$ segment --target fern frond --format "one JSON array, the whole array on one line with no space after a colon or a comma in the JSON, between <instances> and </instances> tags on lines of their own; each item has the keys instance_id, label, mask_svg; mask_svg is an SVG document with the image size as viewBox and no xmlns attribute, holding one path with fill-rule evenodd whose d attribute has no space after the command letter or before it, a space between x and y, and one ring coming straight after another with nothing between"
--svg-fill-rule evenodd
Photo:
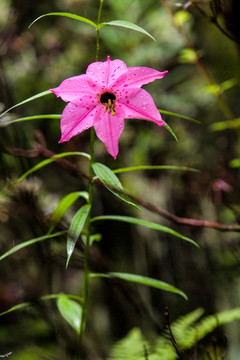
<instances>
[{"instance_id":1,"label":"fern frond","mask_svg":"<svg viewBox=\"0 0 240 360\"><path fill-rule=\"evenodd\" d=\"M171 324L171 329L175 340L180 350L185 351L190 349L199 341L218 327L238 319L240 320L240 308L229 310L205 317L198 322L198 321L203 314L203 309L199 308L192 312L181 317ZM146 360L144 353L144 347L146 347L148 351L148 360L176 360L178 356L175 350L170 337L166 332L161 336L157 338L153 344L142 335L140 329L134 327L125 338L116 343L113 347L108 359L121 360Z\"/></svg>"}]
</instances>

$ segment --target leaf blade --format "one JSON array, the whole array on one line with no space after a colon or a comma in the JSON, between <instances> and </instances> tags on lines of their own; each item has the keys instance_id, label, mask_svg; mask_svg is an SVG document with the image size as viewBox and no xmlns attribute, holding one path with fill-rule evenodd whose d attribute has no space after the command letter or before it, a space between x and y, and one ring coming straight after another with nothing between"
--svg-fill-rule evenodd
<instances>
[{"instance_id":1,"label":"leaf blade","mask_svg":"<svg viewBox=\"0 0 240 360\"><path fill-rule=\"evenodd\" d=\"M0 122L0 127L3 127L8 126L12 124L21 122L34 120L43 119L60 119L61 117L61 115L59 114L45 114L43 115L36 115L20 118L15 119L11 120L6 120L3 118Z\"/></svg>"},{"instance_id":2,"label":"leaf blade","mask_svg":"<svg viewBox=\"0 0 240 360\"><path fill-rule=\"evenodd\" d=\"M44 160L36 165L26 172L14 182L12 186L16 185L17 184L29 175L36 171L60 158L70 156L82 156L87 158L90 159L90 155L86 153L82 152L66 152L58 154L57 154L48 159Z\"/></svg>"},{"instance_id":3,"label":"leaf blade","mask_svg":"<svg viewBox=\"0 0 240 360\"><path fill-rule=\"evenodd\" d=\"M201 124L201 121L195 119L191 117L180 114L173 112L167 111L162 109L158 109L160 113L172 116L178 117L189 121L194 122L198 124Z\"/></svg>"},{"instance_id":4,"label":"leaf blade","mask_svg":"<svg viewBox=\"0 0 240 360\"><path fill-rule=\"evenodd\" d=\"M50 222L50 226L49 233L51 233L57 224L61 219L66 212L75 202L79 197L83 197L86 200L88 200L88 193L84 191L80 192L73 192L68 194L64 197L61 200L54 211L51 218Z\"/></svg>"},{"instance_id":5,"label":"leaf blade","mask_svg":"<svg viewBox=\"0 0 240 360\"><path fill-rule=\"evenodd\" d=\"M87 24L91 25L95 28L97 29L97 24L96 24L92 21L87 18L75 14L64 12L50 12L52 13L47 13L42 15L37 18L30 24L28 28L29 28L36 22L42 18L48 16L61 16L66 17L77 20L83 22L87 23Z\"/></svg>"},{"instance_id":6,"label":"leaf blade","mask_svg":"<svg viewBox=\"0 0 240 360\"><path fill-rule=\"evenodd\" d=\"M95 163L92 165L94 171L96 175L102 182L105 187L117 197L121 199L123 201L133 206L139 210L141 210L128 196L124 194L124 189L120 181L113 171L106 166L100 163Z\"/></svg>"},{"instance_id":7,"label":"leaf blade","mask_svg":"<svg viewBox=\"0 0 240 360\"><path fill-rule=\"evenodd\" d=\"M63 293L57 300L57 306L59 311L62 316L76 332L78 335L80 331L81 318L82 308L80 304L70 299L66 296Z\"/></svg>"},{"instance_id":8,"label":"leaf blade","mask_svg":"<svg viewBox=\"0 0 240 360\"><path fill-rule=\"evenodd\" d=\"M184 171L188 171L199 172L199 170L194 168L184 167L186 166L164 165L140 165L136 166L129 167L123 168L121 168L113 170L114 173L123 173L133 171L152 170L169 170Z\"/></svg>"},{"instance_id":9,"label":"leaf blade","mask_svg":"<svg viewBox=\"0 0 240 360\"><path fill-rule=\"evenodd\" d=\"M135 274L123 273L115 272L111 272L106 274L96 273L91 273L90 276L92 278L100 277L107 278L116 278L127 281L139 284L144 285L162 290L170 292L177 294L181 296L186 300L188 299L187 295L184 292L177 288L167 283L160 280L159 280L144 276Z\"/></svg>"},{"instance_id":10,"label":"leaf blade","mask_svg":"<svg viewBox=\"0 0 240 360\"><path fill-rule=\"evenodd\" d=\"M66 231L62 231L54 234L49 234L36 238L26 241L15 246L0 256L0 261L18 251L26 247L36 243L42 241L52 238L60 236L66 234Z\"/></svg>"},{"instance_id":11,"label":"leaf blade","mask_svg":"<svg viewBox=\"0 0 240 360\"><path fill-rule=\"evenodd\" d=\"M72 220L69 230L67 240L67 257L66 268L67 268L71 257L75 247L77 241L82 231L88 216L90 212L91 207L89 204L85 204L87 205L82 206L75 214Z\"/></svg>"},{"instance_id":12,"label":"leaf blade","mask_svg":"<svg viewBox=\"0 0 240 360\"><path fill-rule=\"evenodd\" d=\"M44 96L52 94L53 93L48 90L41 92L22 101L9 108L3 112L0 116L1 117L13 109L24 104L37 99Z\"/></svg>"},{"instance_id":13,"label":"leaf blade","mask_svg":"<svg viewBox=\"0 0 240 360\"><path fill-rule=\"evenodd\" d=\"M120 221L129 223L146 227L150 229L151 229L164 232L174 236L191 243L197 247L199 247L199 246L196 242L189 238L184 236L168 227L151 222L136 218L132 217L124 216L109 215L105 215L103 216L93 217L90 222L106 220Z\"/></svg>"},{"instance_id":14,"label":"leaf blade","mask_svg":"<svg viewBox=\"0 0 240 360\"><path fill-rule=\"evenodd\" d=\"M131 22L126 21L122 20L112 20L114 21L104 22L100 24L99 23L99 28L100 28L106 25L112 26L116 26L125 28L142 33L149 37L153 40L156 41L154 37L149 33L141 27Z\"/></svg>"}]
</instances>

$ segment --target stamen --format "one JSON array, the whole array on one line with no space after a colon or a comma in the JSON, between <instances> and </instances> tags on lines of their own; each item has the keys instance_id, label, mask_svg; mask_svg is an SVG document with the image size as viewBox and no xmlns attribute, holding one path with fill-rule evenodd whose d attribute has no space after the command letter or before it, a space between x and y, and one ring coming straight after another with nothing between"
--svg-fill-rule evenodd
<instances>
[{"instance_id":1,"label":"stamen","mask_svg":"<svg viewBox=\"0 0 240 360\"><path fill-rule=\"evenodd\" d=\"M113 116L117 113L115 112L116 102L116 96L114 94L106 92L107 93L103 93L100 98L100 102L105 106L105 114L109 109L112 116Z\"/></svg>"}]
</instances>

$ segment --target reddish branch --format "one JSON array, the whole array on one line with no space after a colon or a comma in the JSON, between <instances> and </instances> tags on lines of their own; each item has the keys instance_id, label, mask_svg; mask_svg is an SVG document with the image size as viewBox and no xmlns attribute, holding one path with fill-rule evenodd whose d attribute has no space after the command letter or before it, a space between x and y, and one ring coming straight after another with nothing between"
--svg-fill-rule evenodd
<instances>
[{"instance_id":1,"label":"reddish branch","mask_svg":"<svg viewBox=\"0 0 240 360\"><path fill-rule=\"evenodd\" d=\"M202 227L211 228L215 229L219 231L227 231L240 232L240 225L228 225L210 221L192 218L186 218L177 216L146 201L134 197L128 193L124 193L125 196L127 196L135 202L144 208L154 213L158 214L167 219L177 224L187 225L193 227ZM56 154L47 148L43 137L41 133L37 131L35 134L35 142L32 150L27 150L16 148L10 148L7 152L15 156L21 156L33 158L33 157L42 156L46 158L51 158ZM55 162L56 162L72 174L72 175L84 177L85 179L89 179L88 175L80 172L76 165L65 159L56 159ZM103 184L97 179L93 181L99 185ZM113 189L116 191L118 189Z\"/></svg>"}]
</instances>

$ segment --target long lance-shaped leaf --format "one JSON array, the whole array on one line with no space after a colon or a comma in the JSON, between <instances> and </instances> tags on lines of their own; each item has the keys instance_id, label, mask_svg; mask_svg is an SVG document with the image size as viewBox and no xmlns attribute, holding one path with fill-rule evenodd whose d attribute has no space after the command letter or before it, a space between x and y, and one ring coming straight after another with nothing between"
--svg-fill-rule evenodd
<instances>
[{"instance_id":1,"label":"long lance-shaped leaf","mask_svg":"<svg viewBox=\"0 0 240 360\"><path fill-rule=\"evenodd\" d=\"M53 238L61 236L67 233L67 231L61 231L63 232L58 232L54 234L50 234L46 235L36 238L26 241L15 246L0 256L0 261L18 251L24 248L39 242Z\"/></svg>"},{"instance_id":2,"label":"long lance-shaped leaf","mask_svg":"<svg viewBox=\"0 0 240 360\"><path fill-rule=\"evenodd\" d=\"M133 167L120 168L112 171L116 174L117 173L122 173L134 171L149 170L171 170L188 171L199 172L199 170L198 169L181 166L161 165L152 166L150 165L141 165L137 166L133 166Z\"/></svg>"},{"instance_id":3,"label":"long lance-shaped leaf","mask_svg":"<svg viewBox=\"0 0 240 360\"><path fill-rule=\"evenodd\" d=\"M7 314L21 309L32 305L32 303L28 302L24 302L26 303L23 303L16 305L5 311L1 313L0 312L0 316L6 315Z\"/></svg>"},{"instance_id":4,"label":"long lance-shaped leaf","mask_svg":"<svg viewBox=\"0 0 240 360\"><path fill-rule=\"evenodd\" d=\"M72 299L80 303L81 305L83 302L83 298L76 295L59 293L60 294L50 294L42 296L39 299L39 301L45 301L54 299L58 299L60 297L64 295L66 297L70 299ZM34 303L32 302L25 302L16 305L1 313L0 312L0 316L6 315L7 314L21 309L27 307L34 305Z\"/></svg>"},{"instance_id":5,"label":"long lance-shaped leaf","mask_svg":"<svg viewBox=\"0 0 240 360\"><path fill-rule=\"evenodd\" d=\"M76 200L80 197L85 198L83 199L88 200L88 193L84 191L80 191L82 192L73 192L68 194L64 197L61 200L57 206L51 218L50 223L50 228L48 233L51 233L57 224L61 219L68 209L74 204Z\"/></svg>"},{"instance_id":6,"label":"long lance-shaped leaf","mask_svg":"<svg viewBox=\"0 0 240 360\"><path fill-rule=\"evenodd\" d=\"M61 16L69 18L83 22L88 24L92 26L96 29L97 29L97 24L96 24L92 21L87 18L75 14L64 12L50 12L52 13L47 13L42 15L37 18L30 24L28 28L29 28L37 21L44 17L49 16Z\"/></svg>"},{"instance_id":7,"label":"long lance-shaped leaf","mask_svg":"<svg viewBox=\"0 0 240 360\"><path fill-rule=\"evenodd\" d=\"M47 165L63 157L72 156L82 156L87 158L90 159L90 155L86 153L82 152L66 152L58 154L57 154L48 159L44 160L36 165L26 172L14 182L13 186L20 182L21 181L29 175Z\"/></svg>"},{"instance_id":8,"label":"long lance-shaped leaf","mask_svg":"<svg viewBox=\"0 0 240 360\"><path fill-rule=\"evenodd\" d=\"M82 310L82 309L81 305L75 301L72 300L67 297L63 294L63 295L59 297L57 301L57 305L58 309L62 316L76 332L78 335L80 331L81 316Z\"/></svg>"},{"instance_id":9,"label":"long lance-shaped leaf","mask_svg":"<svg viewBox=\"0 0 240 360\"><path fill-rule=\"evenodd\" d=\"M66 268L68 267L69 261L74 250L77 241L82 231L90 211L91 207L91 206L87 204L83 206L82 206L76 213L73 218L69 229L67 240L67 257Z\"/></svg>"},{"instance_id":10,"label":"long lance-shaped leaf","mask_svg":"<svg viewBox=\"0 0 240 360\"><path fill-rule=\"evenodd\" d=\"M124 189L120 181L113 171L106 166L100 163L94 163L93 165L93 169L98 178L100 179L105 187L117 197L121 199L123 201L133 206L139 210L141 210L128 196L124 194Z\"/></svg>"},{"instance_id":11,"label":"long lance-shaped leaf","mask_svg":"<svg viewBox=\"0 0 240 360\"><path fill-rule=\"evenodd\" d=\"M112 272L110 273L105 274L99 273L92 273L91 272L90 277L94 278L98 277L109 278L116 278L127 281L152 287L162 290L174 293L180 295L186 300L188 299L187 295L182 291L175 287L165 282L155 279L148 277L135 274L113 272Z\"/></svg>"},{"instance_id":12,"label":"long lance-shaped leaf","mask_svg":"<svg viewBox=\"0 0 240 360\"><path fill-rule=\"evenodd\" d=\"M37 99L44 96L52 94L53 93L48 90L44 91L28 98L16 104L5 111L0 115L0 117L1 117L11 110L17 107L29 102Z\"/></svg>"},{"instance_id":13,"label":"long lance-shaped leaf","mask_svg":"<svg viewBox=\"0 0 240 360\"><path fill-rule=\"evenodd\" d=\"M199 246L196 242L189 238L184 236L168 227L151 222L136 218L132 217L122 216L108 215L106 215L102 216L93 217L90 222L108 220L119 221L138 225L142 226L155 230L167 233L186 241L190 242L191 243L197 247L199 247Z\"/></svg>"},{"instance_id":14,"label":"long lance-shaped leaf","mask_svg":"<svg viewBox=\"0 0 240 360\"><path fill-rule=\"evenodd\" d=\"M14 119L9 119L3 118L0 122L0 127L2 127L10 125L16 123L22 122L35 120L42 119L60 119L61 117L61 115L59 114L46 114L42 115L37 115L20 118Z\"/></svg>"},{"instance_id":15,"label":"long lance-shaped leaf","mask_svg":"<svg viewBox=\"0 0 240 360\"><path fill-rule=\"evenodd\" d=\"M116 26L125 28L133 30L144 34L151 38L152 40L156 41L153 36L141 27L131 22L126 21L122 20L112 20L114 21L104 22L99 24L98 28L100 28L107 25L112 26Z\"/></svg>"},{"instance_id":16,"label":"long lance-shaped leaf","mask_svg":"<svg viewBox=\"0 0 240 360\"><path fill-rule=\"evenodd\" d=\"M167 111L162 109L158 109L160 113L168 115L173 116L184 119L189 121L194 122L198 124L201 124L201 121L195 119L191 117L180 114L173 112Z\"/></svg>"}]
</instances>

